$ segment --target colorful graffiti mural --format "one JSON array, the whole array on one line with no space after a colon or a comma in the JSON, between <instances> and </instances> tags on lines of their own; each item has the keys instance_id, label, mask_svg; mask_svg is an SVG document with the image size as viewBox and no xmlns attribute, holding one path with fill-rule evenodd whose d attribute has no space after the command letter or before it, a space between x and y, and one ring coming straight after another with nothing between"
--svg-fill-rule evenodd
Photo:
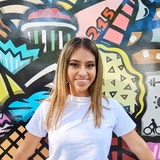
<instances>
[{"instance_id":1,"label":"colorful graffiti mural","mask_svg":"<svg viewBox=\"0 0 160 160\"><path fill-rule=\"evenodd\" d=\"M137 124L136 130L147 143L153 153L155 160L160 160L160 142L159 138L160 132L160 120L159 116L160 110L160 96L159 92L160 84L160 25L160 0L59 0L0 0L0 145L0 159L7 160L11 160L16 149L24 139L26 132L25 126L43 99L47 98L50 90L56 69L57 60L61 50L66 42L75 36L86 36L93 40L97 45L103 58L103 62L105 68L103 92L106 96L115 98L120 102L131 117ZM132 154L123 141L113 134L112 144L109 159L116 160L137 160L136 156ZM46 159L48 155L47 137L42 139L31 159L38 160Z\"/></svg>"}]
</instances>

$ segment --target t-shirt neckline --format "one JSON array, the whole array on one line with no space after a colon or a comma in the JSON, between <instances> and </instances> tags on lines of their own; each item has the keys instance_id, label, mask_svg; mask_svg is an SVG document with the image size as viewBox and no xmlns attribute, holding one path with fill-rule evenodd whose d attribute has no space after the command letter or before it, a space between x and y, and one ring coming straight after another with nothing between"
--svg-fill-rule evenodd
<instances>
[{"instance_id":1,"label":"t-shirt neckline","mask_svg":"<svg viewBox=\"0 0 160 160\"><path fill-rule=\"evenodd\" d=\"M90 103L91 101L91 96L85 97L80 97L74 96L70 94L69 94L67 98L67 100L75 103Z\"/></svg>"}]
</instances>

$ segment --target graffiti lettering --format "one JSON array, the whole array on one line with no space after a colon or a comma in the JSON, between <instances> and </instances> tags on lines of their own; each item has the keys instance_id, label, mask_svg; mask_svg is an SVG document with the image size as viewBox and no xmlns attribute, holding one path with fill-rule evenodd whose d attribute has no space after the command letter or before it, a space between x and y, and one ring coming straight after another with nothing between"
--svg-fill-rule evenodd
<instances>
[{"instance_id":1,"label":"graffiti lettering","mask_svg":"<svg viewBox=\"0 0 160 160\"><path fill-rule=\"evenodd\" d=\"M97 20L97 28L101 30L101 28L103 32L107 27L108 25L108 22L103 20L100 16Z\"/></svg>"},{"instance_id":2,"label":"graffiti lettering","mask_svg":"<svg viewBox=\"0 0 160 160\"><path fill-rule=\"evenodd\" d=\"M102 17L98 17L98 19L96 21L96 27L92 26L87 29L86 34L88 37L92 36L92 40L97 40L99 38L101 31L104 31L108 26L108 22L112 20L114 15L114 11L109 9L107 6L102 12L101 14L103 17L102 19ZM103 20L103 18L107 19L105 20Z\"/></svg>"},{"instance_id":3,"label":"graffiti lettering","mask_svg":"<svg viewBox=\"0 0 160 160\"><path fill-rule=\"evenodd\" d=\"M97 40L100 35L100 32L98 31L97 30L95 27L91 26L90 28L89 26L89 30L88 28L86 35L87 33L88 38L89 37L92 35L93 35L92 38L92 40Z\"/></svg>"},{"instance_id":4,"label":"graffiti lettering","mask_svg":"<svg viewBox=\"0 0 160 160\"><path fill-rule=\"evenodd\" d=\"M108 18L109 20L113 20L112 19L114 15L114 11L109 9L110 8L106 7L101 14L103 17L107 19Z\"/></svg>"}]
</instances>

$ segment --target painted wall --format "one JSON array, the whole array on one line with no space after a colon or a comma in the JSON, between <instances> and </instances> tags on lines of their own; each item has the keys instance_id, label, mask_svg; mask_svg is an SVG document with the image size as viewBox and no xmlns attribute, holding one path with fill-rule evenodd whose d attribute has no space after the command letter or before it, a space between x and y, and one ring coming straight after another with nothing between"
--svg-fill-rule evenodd
<instances>
[{"instance_id":1,"label":"painted wall","mask_svg":"<svg viewBox=\"0 0 160 160\"><path fill-rule=\"evenodd\" d=\"M120 102L137 125L137 131L147 143L153 153L155 160L160 159L160 92L159 94L160 86L160 0L63 0L0 0L0 145L0 159L7 160L11 160L16 149L22 141L26 133L25 126L42 100L48 97L49 89L52 85L56 68L56 63L60 52L66 42L75 36L86 36L95 41L102 55L105 69L103 92L106 96L115 98ZM122 140L113 134L112 144L109 158L113 160L136 160L137 158L131 153ZM35 160L44 160L48 155L47 138L43 138L35 153L31 158Z\"/></svg>"}]
</instances>

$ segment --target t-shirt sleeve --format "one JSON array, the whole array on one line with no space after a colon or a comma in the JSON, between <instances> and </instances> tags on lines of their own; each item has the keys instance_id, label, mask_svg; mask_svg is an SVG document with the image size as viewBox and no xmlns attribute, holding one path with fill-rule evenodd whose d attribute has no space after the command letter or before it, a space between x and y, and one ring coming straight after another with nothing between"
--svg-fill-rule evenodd
<instances>
[{"instance_id":1,"label":"t-shirt sleeve","mask_svg":"<svg viewBox=\"0 0 160 160\"><path fill-rule=\"evenodd\" d=\"M26 126L27 131L34 135L38 137L45 137L47 133L47 131L45 125L45 120L49 105L49 102L42 102L38 108L37 108L35 112Z\"/></svg>"},{"instance_id":2,"label":"t-shirt sleeve","mask_svg":"<svg viewBox=\"0 0 160 160\"><path fill-rule=\"evenodd\" d=\"M116 122L116 124L113 130L115 134L119 137L124 135L135 129L136 125L134 122L124 109L116 100L115 108Z\"/></svg>"}]
</instances>

